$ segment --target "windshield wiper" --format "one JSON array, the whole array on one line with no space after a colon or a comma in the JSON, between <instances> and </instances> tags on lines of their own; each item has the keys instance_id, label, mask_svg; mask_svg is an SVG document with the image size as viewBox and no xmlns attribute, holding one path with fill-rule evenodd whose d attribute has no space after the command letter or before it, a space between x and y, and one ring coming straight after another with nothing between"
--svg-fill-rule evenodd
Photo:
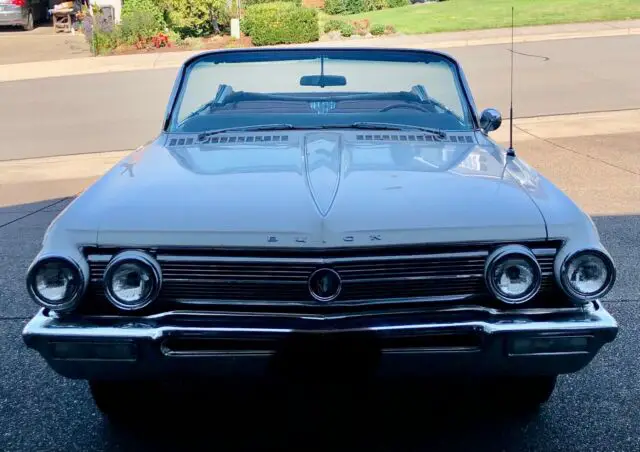
<instances>
[{"instance_id":1,"label":"windshield wiper","mask_svg":"<svg viewBox=\"0 0 640 452\"><path fill-rule=\"evenodd\" d=\"M246 126L242 126L229 128L225 128L210 130L199 133L198 138L201 141L210 136L230 132L241 132L260 131L283 130L301 129L303 127L297 127L291 124L281 123L283 124L266 124Z\"/></svg>"},{"instance_id":2,"label":"windshield wiper","mask_svg":"<svg viewBox=\"0 0 640 452\"><path fill-rule=\"evenodd\" d=\"M378 130L417 130L431 134L443 139L447 136L443 130L413 125L400 124L380 122L354 122L356 123L341 125L326 125L321 128L351 128L355 129Z\"/></svg>"}]
</instances>

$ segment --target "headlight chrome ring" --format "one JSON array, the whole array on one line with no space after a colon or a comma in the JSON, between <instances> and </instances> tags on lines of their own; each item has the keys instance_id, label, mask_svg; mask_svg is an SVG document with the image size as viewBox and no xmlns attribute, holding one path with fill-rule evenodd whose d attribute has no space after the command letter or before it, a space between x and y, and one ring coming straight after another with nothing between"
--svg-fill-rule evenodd
<instances>
[{"instance_id":1,"label":"headlight chrome ring","mask_svg":"<svg viewBox=\"0 0 640 452\"><path fill-rule=\"evenodd\" d=\"M143 309L157 298L162 284L162 275L160 265L152 256L144 252L131 250L122 252L114 257L109 263L105 269L103 280L106 297L113 305L122 310L130 311ZM124 296L129 296L128 301Z\"/></svg>"},{"instance_id":2,"label":"headlight chrome ring","mask_svg":"<svg viewBox=\"0 0 640 452\"><path fill-rule=\"evenodd\" d=\"M492 295L502 302L509 304L521 304L529 301L537 295L540 289L542 280L542 274L540 266L533 252L527 247L520 245L507 245L497 249L492 253L488 257L485 264L485 282ZM496 279L496 270L505 272L502 275L508 278L521 278L525 281L530 280L526 288L518 293L510 294L506 292L500 286ZM506 275L507 271L512 275Z\"/></svg>"},{"instance_id":3,"label":"headlight chrome ring","mask_svg":"<svg viewBox=\"0 0 640 452\"><path fill-rule=\"evenodd\" d=\"M29 294L38 304L59 313L66 313L75 309L78 305L84 294L87 285L80 265L71 258L60 256L48 256L33 263L27 273L26 285ZM49 291L49 297L45 296L45 291Z\"/></svg>"},{"instance_id":4,"label":"headlight chrome ring","mask_svg":"<svg viewBox=\"0 0 640 452\"><path fill-rule=\"evenodd\" d=\"M608 255L600 250L592 249L584 249L569 254L565 257L560 268L559 283L566 294L575 302L582 302L584 303L598 299L607 294L612 288L616 278L616 271L614 263ZM583 259L589 255L600 261L606 271L601 286L590 292L583 292L578 289L571 283L569 274L571 265L579 259ZM588 271L593 272L593 268ZM594 276L593 274L587 276Z\"/></svg>"}]
</instances>

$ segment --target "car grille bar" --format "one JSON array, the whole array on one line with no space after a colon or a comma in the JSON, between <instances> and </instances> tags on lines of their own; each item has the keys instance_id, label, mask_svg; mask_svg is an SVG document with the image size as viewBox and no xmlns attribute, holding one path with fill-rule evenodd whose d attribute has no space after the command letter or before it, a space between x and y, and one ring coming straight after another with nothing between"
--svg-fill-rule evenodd
<instances>
[{"instance_id":1,"label":"car grille bar","mask_svg":"<svg viewBox=\"0 0 640 452\"><path fill-rule=\"evenodd\" d=\"M158 250L155 254L162 269L163 281L160 298L178 303L203 305L223 303L303 305L319 305L310 293L308 283L310 275L319 268L334 269L342 278L342 291L331 305L366 303L397 300L459 300L488 295L484 280L484 265L491 248L482 250L405 254L324 258L314 257L255 257L191 254L186 251L174 253L169 250ZM542 268L544 290L552 289L554 258L557 248L546 245L532 248ZM102 276L112 253L93 253L88 255L91 274L91 289L97 296L103 292Z\"/></svg>"}]
</instances>

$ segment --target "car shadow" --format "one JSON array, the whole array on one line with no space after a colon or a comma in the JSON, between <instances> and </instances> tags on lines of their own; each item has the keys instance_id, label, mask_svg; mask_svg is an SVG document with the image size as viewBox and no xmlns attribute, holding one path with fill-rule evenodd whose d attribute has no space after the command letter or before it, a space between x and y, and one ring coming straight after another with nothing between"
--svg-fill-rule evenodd
<instances>
[{"instance_id":1,"label":"car shadow","mask_svg":"<svg viewBox=\"0 0 640 452\"><path fill-rule=\"evenodd\" d=\"M535 421L536 414L519 414L505 408L504 402L478 390L478 386L468 382L463 383L426 380L420 384L376 385L313 384L261 387L241 385L221 392L215 384L198 384L187 389L163 392L159 399L145 408L146 413L135 420L135 429L129 421L122 425L105 420L103 433L108 442L127 444L135 449L164 450L187 448L195 450L219 448L226 450L303 449L322 450L409 450L417 444L429 444L429 450L455 450L458 446L465 449L476 440L484 446L497 442L508 431L508 447L519 450L518 444L525 439L518 439L529 423ZM536 415L543 416L543 410Z\"/></svg>"}]
</instances>

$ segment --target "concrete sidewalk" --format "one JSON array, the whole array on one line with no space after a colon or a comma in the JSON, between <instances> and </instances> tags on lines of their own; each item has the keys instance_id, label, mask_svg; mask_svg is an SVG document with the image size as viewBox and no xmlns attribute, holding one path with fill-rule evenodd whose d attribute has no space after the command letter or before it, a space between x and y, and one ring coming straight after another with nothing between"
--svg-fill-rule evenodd
<instances>
[{"instance_id":1,"label":"concrete sidewalk","mask_svg":"<svg viewBox=\"0 0 640 452\"><path fill-rule=\"evenodd\" d=\"M0 82L66 76L179 67L185 59L201 51L186 51L184 52L163 52L144 54L67 59L63 60L0 65ZM423 35L408 35L363 39L355 39L336 41L324 41L288 47L393 47L442 49L460 47L502 44L510 43L511 29L493 29L451 33L439 33ZM516 28L514 34L516 43L534 42L554 40L619 36L640 34L640 20L525 27Z\"/></svg>"}]
</instances>

